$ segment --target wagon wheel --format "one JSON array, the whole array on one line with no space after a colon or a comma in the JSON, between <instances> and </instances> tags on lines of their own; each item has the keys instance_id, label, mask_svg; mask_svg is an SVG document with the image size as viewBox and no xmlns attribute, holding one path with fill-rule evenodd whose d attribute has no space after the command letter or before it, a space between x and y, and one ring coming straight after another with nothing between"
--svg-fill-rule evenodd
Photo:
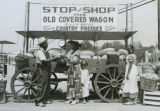
<instances>
[{"instance_id":1,"label":"wagon wheel","mask_svg":"<svg viewBox=\"0 0 160 111\"><path fill-rule=\"evenodd\" d=\"M101 99L107 102L120 102L121 100L121 96L123 96L119 93L122 92L122 88L124 77L124 75L121 70L119 66L119 65L114 64L110 64L109 66L108 64L105 70L105 73L98 73L95 78L94 85L96 92Z\"/></svg>"},{"instance_id":2,"label":"wagon wheel","mask_svg":"<svg viewBox=\"0 0 160 111\"><path fill-rule=\"evenodd\" d=\"M50 82L50 86L52 94L55 90L56 90L58 86L58 81L57 83L58 79L55 73L51 73Z\"/></svg>"},{"instance_id":3,"label":"wagon wheel","mask_svg":"<svg viewBox=\"0 0 160 111\"><path fill-rule=\"evenodd\" d=\"M34 101L37 97L37 91L38 87L40 90L41 86L37 83L36 82L39 78L40 77L38 73L38 76L35 70L28 67L26 68L24 68L16 72L13 76L11 80L11 90L15 99L16 99L20 102L34 102Z\"/></svg>"}]
</instances>

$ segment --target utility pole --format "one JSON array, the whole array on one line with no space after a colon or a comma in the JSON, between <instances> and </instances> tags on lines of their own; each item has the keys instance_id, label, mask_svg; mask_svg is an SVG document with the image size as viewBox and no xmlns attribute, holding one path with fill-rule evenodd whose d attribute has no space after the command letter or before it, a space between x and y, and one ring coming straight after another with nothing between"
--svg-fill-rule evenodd
<instances>
[{"instance_id":1,"label":"utility pole","mask_svg":"<svg viewBox=\"0 0 160 111\"><path fill-rule=\"evenodd\" d=\"M157 0L158 8L158 49L160 49L160 0Z\"/></svg>"}]
</instances>

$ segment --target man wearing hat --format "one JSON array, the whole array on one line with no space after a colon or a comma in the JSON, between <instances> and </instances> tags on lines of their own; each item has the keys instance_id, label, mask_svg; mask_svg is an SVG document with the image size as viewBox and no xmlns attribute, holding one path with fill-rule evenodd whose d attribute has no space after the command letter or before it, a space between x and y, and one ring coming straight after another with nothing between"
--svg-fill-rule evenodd
<instances>
[{"instance_id":1,"label":"man wearing hat","mask_svg":"<svg viewBox=\"0 0 160 111\"><path fill-rule=\"evenodd\" d=\"M48 43L46 38L45 37L41 37L40 39L39 37L38 44L40 48L40 51L39 49L36 53L35 51L36 60L38 68L40 71L39 70L40 78L38 80L39 85L40 83L41 88L38 88L38 94L39 98L38 96L36 100L35 99L35 104L36 106L45 107L46 104L49 103L48 99L49 101L50 90L50 86L49 82L50 76L51 64L50 66L51 61L55 60L55 58L53 59L51 59L49 53L46 51L48 47Z\"/></svg>"}]
</instances>

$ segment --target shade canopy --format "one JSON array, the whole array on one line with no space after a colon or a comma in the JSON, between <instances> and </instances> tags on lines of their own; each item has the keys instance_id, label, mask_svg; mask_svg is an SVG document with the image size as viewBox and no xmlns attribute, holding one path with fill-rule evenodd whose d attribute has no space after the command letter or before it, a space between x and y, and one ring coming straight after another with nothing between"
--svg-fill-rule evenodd
<instances>
[{"instance_id":1,"label":"shade canopy","mask_svg":"<svg viewBox=\"0 0 160 111\"><path fill-rule=\"evenodd\" d=\"M7 40L2 40L1 42L0 40L0 44L16 44L14 42L6 41Z\"/></svg>"},{"instance_id":2,"label":"shade canopy","mask_svg":"<svg viewBox=\"0 0 160 111\"><path fill-rule=\"evenodd\" d=\"M16 44L14 43L9 41L3 40L0 41L1 47L1 53L3 50L3 44Z\"/></svg>"},{"instance_id":3,"label":"shade canopy","mask_svg":"<svg viewBox=\"0 0 160 111\"><path fill-rule=\"evenodd\" d=\"M90 32L74 31L62 31L64 32L56 31L26 31L28 32L24 31L15 31L19 34L25 37L26 37L27 33L31 39L32 38L46 37L50 39L63 39L84 40L123 40L127 39L133 35L136 31L130 31L124 32L120 31L116 32Z\"/></svg>"}]
</instances>

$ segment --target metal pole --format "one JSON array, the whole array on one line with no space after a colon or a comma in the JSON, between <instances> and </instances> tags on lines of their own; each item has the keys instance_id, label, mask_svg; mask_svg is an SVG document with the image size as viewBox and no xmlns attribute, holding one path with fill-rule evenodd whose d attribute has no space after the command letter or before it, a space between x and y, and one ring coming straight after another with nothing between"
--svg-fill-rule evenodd
<instances>
[{"instance_id":1,"label":"metal pole","mask_svg":"<svg viewBox=\"0 0 160 111\"><path fill-rule=\"evenodd\" d=\"M26 46L26 52L28 52L29 44L29 33L28 35L29 30L29 26L30 22L29 24L30 20L30 2L27 2L27 30L26 39L27 37Z\"/></svg>"},{"instance_id":2,"label":"metal pole","mask_svg":"<svg viewBox=\"0 0 160 111\"><path fill-rule=\"evenodd\" d=\"M158 49L160 49L160 0L157 0L158 4L157 2L158 6Z\"/></svg>"}]
</instances>

